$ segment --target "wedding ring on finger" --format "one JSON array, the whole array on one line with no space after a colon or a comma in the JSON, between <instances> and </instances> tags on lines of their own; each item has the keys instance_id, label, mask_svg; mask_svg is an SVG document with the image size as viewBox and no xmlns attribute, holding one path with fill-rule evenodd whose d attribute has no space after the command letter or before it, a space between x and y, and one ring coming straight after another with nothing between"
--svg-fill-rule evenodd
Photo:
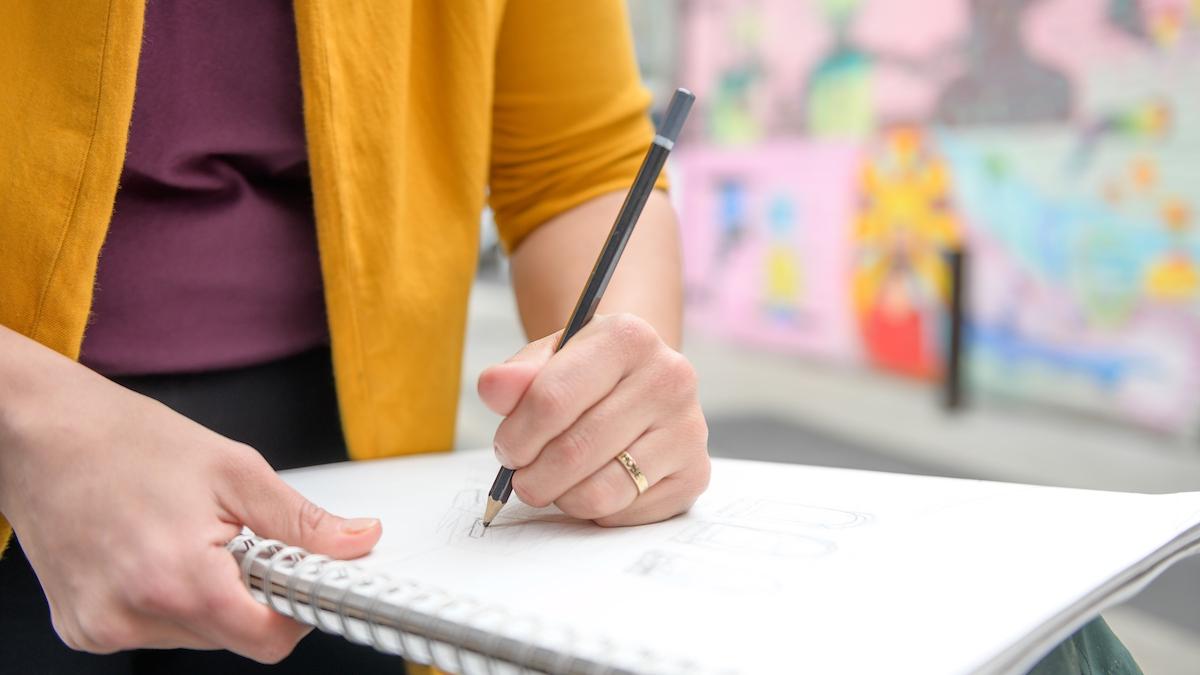
<instances>
[{"instance_id":1,"label":"wedding ring on finger","mask_svg":"<svg viewBox=\"0 0 1200 675\"><path fill-rule=\"evenodd\" d=\"M649 486L648 480L630 454L623 450L615 459L627 472L636 486L639 496L647 490Z\"/></svg>"}]
</instances>

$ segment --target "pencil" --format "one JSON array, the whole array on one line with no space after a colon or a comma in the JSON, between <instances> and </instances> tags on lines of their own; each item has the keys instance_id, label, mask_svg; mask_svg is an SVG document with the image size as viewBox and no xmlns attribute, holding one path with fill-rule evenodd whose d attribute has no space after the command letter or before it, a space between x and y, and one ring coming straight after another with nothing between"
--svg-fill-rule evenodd
<instances>
[{"instance_id":1,"label":"pencil","mask_svg":"<svg viewBox=\"0 0 1200 675\"><path fill-rule=\"evenodd\" d=\"M662 121L625 199L584 288L554 350L559 350L592 319L628 241L695 99L694 93L680 87L674 92ZM502 466L490 490L482 523L489 527L511 495L514 470Z\"/></svg>"}]
</instances>

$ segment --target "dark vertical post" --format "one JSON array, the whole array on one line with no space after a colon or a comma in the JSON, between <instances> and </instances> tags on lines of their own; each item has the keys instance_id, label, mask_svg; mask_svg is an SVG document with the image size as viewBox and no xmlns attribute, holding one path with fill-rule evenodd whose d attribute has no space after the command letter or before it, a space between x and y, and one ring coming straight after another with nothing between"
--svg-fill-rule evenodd
<instances>
[{"instance_id":1,"label":"dark vertical post","mask_svg":"<svg viewBox=\"0 0 1200 675\"><path fill-rule=\"evenodd\" d=\"M947 316L949 327L948 343L945 351L943 401L945 408L949 411L956 411L962 409L964 403L963 386L963 354L965 306L966 256L961 247L947 251L946 258L950 279L950 298Z\"/></svg>"}]
</instances>

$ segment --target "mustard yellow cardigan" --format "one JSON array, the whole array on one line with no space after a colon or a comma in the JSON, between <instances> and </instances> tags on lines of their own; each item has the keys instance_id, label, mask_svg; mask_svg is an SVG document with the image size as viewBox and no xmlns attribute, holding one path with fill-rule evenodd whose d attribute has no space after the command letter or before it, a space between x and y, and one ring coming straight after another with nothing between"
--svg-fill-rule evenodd
<instances>
[{"instance_id":1,"label":"mustard yellow cardigan","mask_svg":"<svg viewBox=\"0 0 1200 675\"><path fill-rule=\"evenodd\" d=\"M592 197L628 186L652 133L646 114L650 97L639 83L623 0L295 0L305 118L319 245L341 415L351 456L358 459L448 449L452 443L467 300L477 254L479 213L489 200L505 245L511 248L541 222ZM91 304L95 272L114 202L133 104L144 8L143 0L0 1L0 323L72 358L77 359ZM11 532L0 517L0 550Z\"/></svg>"}]
</instances>

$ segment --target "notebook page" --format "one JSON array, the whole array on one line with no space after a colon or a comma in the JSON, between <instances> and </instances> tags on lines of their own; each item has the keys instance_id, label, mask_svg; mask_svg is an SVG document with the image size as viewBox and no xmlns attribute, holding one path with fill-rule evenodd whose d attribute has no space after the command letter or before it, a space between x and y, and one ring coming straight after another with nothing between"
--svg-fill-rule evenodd
<instances>
[{"instance_id":1,"label":"notebook page","mask_svg":"<svg viewBox=\"0 0 1200 675\"><path fill-rule=\"evenodd\" d=\"M283 473L308 498L342 516L379 516L384 522L384 539L360 564L521 615L514 630L551 649L573 644L620 664L667 671L687 659L709 671L885 672L901 663L918 664L928 673L972 672L1098 587L1200 522L1200 494L1153 496L1095 492L716 459L711 487L687 515L650 526L608 529L512 501L482 538L471 532L497 468L492 453L486 451L337 465Z\"/></svg>"}]
</instances>

